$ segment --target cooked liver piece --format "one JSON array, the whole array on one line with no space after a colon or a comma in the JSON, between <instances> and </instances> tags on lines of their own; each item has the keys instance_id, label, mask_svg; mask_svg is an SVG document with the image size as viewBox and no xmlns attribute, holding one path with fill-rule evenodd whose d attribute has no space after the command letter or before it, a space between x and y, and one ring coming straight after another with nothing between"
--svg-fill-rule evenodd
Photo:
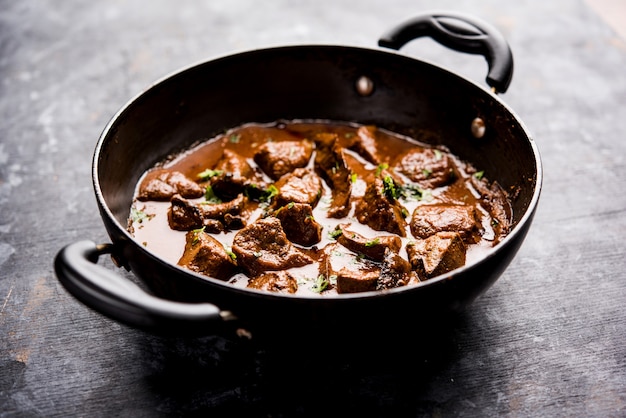
<instances>
[{"instance_id":1,"label":"cooked liver piece","mask_svg":"<svg viewBox=\"0 0 626 418\"><path fill-rule=\"evenodd\" d=\"M246 209L247 199L244 195L240 195L232 201L221 203L211 203L205 202L199 203L193 202L176 195L171 200L171 206L168 213L168 219L171 229L184 231L206 227L206 232L217 233L227 229L239 229L245 226L247 214Z\"/></svg>"},{"instance_id":2,"label":"cooked liver piece","mask_svg":"<svg viewBox=\"0 0 626 418\"><path fill-rule=\"evenodd\" d=\"M226 251L221 243L205 232L200 230L186 232L186 243L183 255L178 262L178 264L192 271L207 275L225 281L229 279L237 270L237 265Z\"/></svg>"},{"instance_id":3,"label":"cooked liver piece","mask_svg":"<svg viewBox=\"0 0 626 418\"><path fill-rule=\"evenodd\" d=\"M378 231L386 231L397 234L402 237L406 237L406 222L403 215L403 208L397 199L391 198L385 194L383 182L380 177L376 176L368 185L364 196L357 201L355 208L355 214L358 221L363 224L367 225L371 228Z\"/></svg>"},{"instance_id":4,"label":"cooked liver piece","mask_svg":"<svg viewBox=\"0 0 626 418\"><path fill-rule=\"evenodd\" d=\"M320 273L329 278L334 276L336 280L335 288L338 293L351 293L376 290L378 279L380 275L380 265L374 262L359 256L337 243L332 243L323 248L323 257L320 263Z\"/></svg>"},{"instance_id":5,"label":"cooked liver piece","mask_svg":"<svg viewBox=\"0 0 626 418\"><path fill-rule=\"evenodd\" d=\"M481 195L481 200L482 204L489 212L492 218L491 225L498 237L507 235L511 228L510 219L512 219L512 209L510 205L510 201L506 192L501 187L497 181L490 184L484 179L479 180L475 176L471 176L471 182L474 187Z\"/></svg>"},{"instance_id":6,"label":"cooked liver piece","mask_svg":"<svg viewBox=\"0 0 626 418\"><path fill-rule=\"evenodd\" d=\"M327 183L331 189L332 195L332 200L328 212L328 216L334 218L341 218L347 216L351 208L350 202L351 190L351 172L346 163L343 153L343 149L340 145L336 134L326 133L322 133L315 136L316 149L315 164L315 170Z\"/></svg>"},{"instance_id":7,"label":"cooked liver piece","mask_svg":"<svg viewBox=\"0 0 626 418\"><path fill-rule=\"evenodd\" d=\"M388 289L406 285L410 283L415 283L420 282L416 272L412 271L412 267L410 263L399 255L398 253L387 249L383 261L379 279L377 285L377 290Z\"/></svg>"},{"instance_id":8,"label":"cooked liver piece","mask_svg":"<svg viewBox=\"0 0 626 418\"><path fill-rule=\"evenodd\" d=\"M310 205L301 203L294 203L292 202L276 210L274 214L280 221L283 229L288 239L297 244L308 247L319 243L321 239L322 226L313 219L312 209Z\"/></svg>"},{"instance_id":9,"label":"cooked liver piece","mask_svg":"<svg viewBox=\"0 0 626 418\"><path fill-rule=\"evenodd\" d=\"M139 188L137 199L143 201L151 200L156 201L169 201L174 195L178 194L186 198L197 198L203 196L204 192L204 188L181 173L176 171L171 172L163 170L153 172L143 180Z\"/></svg>"},{"instance_id":10,"label":"cooked liver piece","mask_svg":"<svg viewBox=\"0 0 626 418\"><path fill-rule=\"evenodd\" d=\"M401 157L399 162L394 169L403 174L424 189L430 189L444 186L453 182L457 177L453 161L446 152L429 148L418 148L409 151Z\"/></svg>"},{"instance_id":11,"label":"cooked liver piece","mask_svg":"<svg viewBox=\"0 0 626 418\"><path fill-rule=\"evenodd\" d=\"M380 236L372 239L363 236L348 229L349 225L341 225L335 230L341 230L341 234L336 237L338 243L357 254L362 254L371 259L377 261L381 261L385 258L385 254L387 250L397 253L399 252L402 244L401 238L395 235L387 236Z\"/></svg>"},{"instance_id":12,"label":"cooked liver piece","mask_svg":"<svg viewBox=\"0 0 626 418\"><path fill-rule=\"evenodd\" d=\"M285 271L272 271L260 274L260 275L249 280L247 287L274 292L287 293L295 293L298 288L297 280L292 275Z\"/></svg>"},{"instance_id":13,"label":"cooked liver piece","mask_svg":"<svg viewBox=\"0 0 626 418\"><path fill-rule=\"evenodd\" d=\"M317 204L323 192L322 180L312 170L300 168L290 173L286 174L279 179L275 184L279 191L273 202L276 207L280 207L288 204L292 202L309 204L313 209Z\"/></svg>"},{"instance_id":14,"label":"cooked liver piece","mask_svg":"<svg viewBox=\"0 0 626 418\"><path fill-rule=\"evenodd\" d=\"M308 163L312 155L313 147L310 141L303 140L299 141L287 141L267 142L258 147L258 149L254 156L254 160L265 173L270 177L275 180L297 168L305 167Z\"/></svg>"},{"instance_id":15,"label":"cooked liver piece","mask_svg":"<svg viewBox=\"0 0 626 418\"><path fill-rule=\"evenodd\" d=\"M477 242L480 238L480 231L479 227L480 223L477 218L476 209L472 206L438 204L436 205L422 205L417 207L414 211L411 219L410 226L411 231L414 237L425 239L438 232L458 231L465 243L472 243Z\"/></svg>"},{"instance_id":16,"label":"cooked liver piece","mask_svg":"<svg viewBox=\"0 0 626 418\"><path fill-rule=\"evenodd\" d=\"M352 142L349 147L349 148L357 153L366 160L375 165L379 165L382 161L378 154L376 143L376 132L377 128L374 126L362 126L358 128L357 133L354 137Z\"/></svg>"},{"instance_id":17,"label":"cooked liver piece","mask_svg":"<svg viewBox=\"0 0 626 418\"><path fill-rule=\"evenodd\" d=\"M461 267L465 264L466 254L466 246L458 233L454 232L439 232L423 240L414 241L407 245L407 254L412 267L422 278L431 278L448 272L454 269Z\"/></svg>"},{"instance_id":18,"label":"cooked liver piece","mask_svg":"<svg viewBox=\"0 0 626 418\"><path fill-rule=\"evenodd\" d=\"M223 200L231 200L243 192L244 188L248 184L257 182L257 174L244 157L231 150L225 149L221 158L214 169L218 174L210 179L210 184L215 194Z\"/></svg>"},{"instance_id":19,"label":"cooked liver piece","mask_svg":"<svg viewBox=\"0 0 626 418\"><path fill-rule=\"evenodd\" d=\"M232 250L236 255L238 264L248 272L250 277L254 277L265 271L285 270L294 267L298 267L313 263L312 259L294 246L287 238L282 228L280 220L274 217L266 217L248 225L236 234L233 241Z\"/></svg>"}]
</instances>

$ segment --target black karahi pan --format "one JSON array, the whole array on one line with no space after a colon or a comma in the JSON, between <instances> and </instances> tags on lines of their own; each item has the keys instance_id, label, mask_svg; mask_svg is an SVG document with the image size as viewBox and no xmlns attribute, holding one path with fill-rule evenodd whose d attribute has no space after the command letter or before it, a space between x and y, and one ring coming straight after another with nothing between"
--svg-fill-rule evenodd
<instances>
[{"instance_id":1,"label":"black karahi pan","mask_svg":"<svg viewBox=\"0 0 626 418\"><path fill-rule=\"evenodd\" d=\"M108 123L97 143L93 159L93 182L100 213L112 243L99 245L85 240L65 246L54 259L57 276L67 290L86 305L122 323L155 332L213 334L232 321L255 330L287 331L296 327L312 331L333 332L364 326L372 331L390 324L405 326L436 321L439 316L462 310L496 281L516 254L529 229L540 197L542 170L538 149L521 120L497 95L507 90L513 71L513 58L506 40L491 25L470 16L438 12L421 15L394 28L379 40L380 49L321 45L286 46L239 53L194 65L164 78L128 102ZM201 276L158 258L127 232L127 221L136 182L147 169L172 154L189 148L193 143L245 123L294 119L318 119L369 124L446 146L452 153L480 168L512 195L513 217L511 232L483 259L417 285L382 291L323 297L305 297L238 288L217 279ZM488 63L487 89L446 69L390 50L421 36L428 36L453 49L485 56ZM113 271L97 264L98 257L106 254L131 271L150 289L150 294Z\"/></svg>"}]
</instances>

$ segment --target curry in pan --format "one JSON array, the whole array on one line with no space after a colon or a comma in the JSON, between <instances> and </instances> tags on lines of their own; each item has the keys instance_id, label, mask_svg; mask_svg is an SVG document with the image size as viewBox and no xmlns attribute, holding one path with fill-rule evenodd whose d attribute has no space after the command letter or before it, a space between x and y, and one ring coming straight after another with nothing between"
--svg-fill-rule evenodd
<instances>
[{"instance_id":1,"label":"curry in pan","mask_svg":"<svg viewBox=\"0 0 626 418\"><path fill-rule=\"evenodd\" d=\"M326 295L383 290L418 283L446 273L482 257L509 232L512 215L507 193L477 168L461 160L443 147L437 147L375 127L325 121L283 121L270 124L247 124L208 140L153 167L139 180L129 218L129 230L137 241L162 258L197 273L245 287L301 295Z\"/></svg>"}]
</instances>

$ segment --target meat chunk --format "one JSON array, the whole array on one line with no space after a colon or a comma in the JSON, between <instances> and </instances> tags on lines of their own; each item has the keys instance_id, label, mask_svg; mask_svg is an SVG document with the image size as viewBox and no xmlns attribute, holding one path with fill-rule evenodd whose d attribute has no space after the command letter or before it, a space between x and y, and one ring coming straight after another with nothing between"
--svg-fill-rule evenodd
<instances>
[{"instance_id":1,"label":"meat chunk","mask_svg":"<svg viewBox=\"0 0 626 418\"><path fill-rule=\"evenodd\" d=\"M320 273L328 278L332 277L336 279L336 291L339 293L352 293L370 291L376 290L377 285L380 274L380 266L374 262L357 255L338 244L328 244L324 249L324 253L323 260L320 264Z\"/></svg>"},{"instance_id":2,"label":"meat chunk","mask_svg":"<svg viewBox=\"0 0 626 418\"><path fill-rule=\"evenodd\" d=\"M349 147L349 148L357 153L366 160L375 165L379 165L382 161L378 154L376 143L377 143L376 136L377 127L373 126L362 126L358 128L357 133Z\"/></svg>"},{"instance_id":3,"label":"meat chunk","mask_svg":"<svg viewBox=\"0 0 626 418\"><path fill-rule=\"evenodd\" d=\"M137 199L141 201L169 201L174 195L178 194L186 198L196 198L201 197L204 193L204 189L198 184L181 173L177 171L158 170L148 175L141 183L137 195Z\"/></svg>"},{"instance_id":4,"label":"meat chunk","mask_svg":"<svg viewBox=\"0 0 626 418\"><path fill-rule=\"evenodd\" d=\"M386 231L397 234L402 237L406 237L406 222L404 218L405 211L403 207L399 202L395 193L396 187L390 176L385 176L381 179L378 175L368 185L364 196L356 203L355 212L356 217L359 222L368 226L377 231Z\"/></svg>"},{"instance_id":5,"label":"meat chunk","mask_svg":"<svg viewBox=\"0 0 626 418\"><path fill-rule=\"evenodd\" d=\"M465 264L466 256L466 246L458 233L454 232L439 232L427 238L409 243L406 248L408 256L412 269L416 271L419 276L424 279L430 278L444 274L457 268L461 267Z\"/></svg>"},{"instance_id":6,"label":"meat chunk","mask_svg":"<svg viewBox=\"0 0 626 418\"><path fill-rule=\"evenodd\" d=\"M313 262L310 257L295 247L288 239L282 228L280 221L274 217L269 217L258 220L247 226L236 234L233 241L232 250L236 255L238 264L246 270L252 278L263 272L281 270L307 265Z\"/></svg>"},{"instance_id":7,"label":"meat chunk","mask_svg":"<svg viewBox=\"0 0 626 418\"><path fill-rule=\"evenodd\" d=\"M280 221L283 229L288 239L294 243L304 246L311 246L320 242L321 238L322 226L313 219L312 209L310 205L301 203L294 203L292 202L276 210L274 214Z\"/></svg>"},{"instance_id":8,"label":"meat chunk","mask_svg":"<svg viewBox=\"0 0 626 418\"><path fill-rule=\"evenodd\" d=\"M237 265L220 242L205 232L204 229L188 231L186 237L186 243L183 255L178 262L178 264L192 271L210 276L225 281L229 279L237 271Z\"/></svg>"},{"instance_id":9,"label":"meat chunk","mask_svg":"<svg viewBox=\"0 0 626 418\"><path fill-rule=\"evenodd\" d=\"M347 229L349 225L340 225L335 230L332 235L336 237L337 242L357 254L362 254L371 259L377 261L382 261L385 257L386 251L390 251L395 253L399 253L402 243L401 238L395 235L391 236L379 236L375 238L368 238Z\"/></svg>"},{"instance_id":10,"label":"meat chunk","mask_svg":"<svg viewBox=\"0 0 626 418\"><path fill-rule=\"evenodd\" d=\"M301 168L306 166L311 158L313 149L311 141L303 140L301 141L289 141L267 142L260 146L254 156L254 160L265 173L270 177L275 180L297 168Z\"/></svg>"},{"instance_id":11,"label":"meat chunk","mask_svg":"<svg viewBox=\"0 0 626 418\"><path fill-rule=\"evenodd\" d=\"M260 179L258 178L257 174L244 157L230 150L225 149L221 158L216 165L215 169L211 171L215 174L208 180L214 194L223 200L231 200L242 193L246 185L252 183L258 183Z\"/></svg>"},{"instance_id":12,"label":"meat chunk","mask_svg":"<svg viewBox=\"0 0 626 418\"><path fill-rule=\"evenodd\" d=\"M455 170L454 162L446 152L436 149L417 147L404 154L395 168L396 171L403 174L421 187L427 189L435 188L447 185L453 182L458 176Z\"/></svg>"},{"instance_id":13,"label":"meat chunk","mask_svg":"<svg viewBox=\"0 0 626 418\"><path fill-rule=\"evenodd\" d=\"M343 153L343 149L340 145L336 134L326 133L316 135L315 140L316 145L315 168L319 175L326 181L332 192L332 200L328 214L329 217L340 218L348 215L351 208L350 202L351 190L351 172L346 163Z\"/></svg>"},{"instance_id":14,"label":"meat chunk","mask_svg":"<svg viewBox=\"0 0 626 418\"><path fill-rule=\"evenodd\" d=\"M245 226L247 215L246 209L247 199L244 195L240 195L232 201L221 203L216 203L202 202L198 203L192 202L177 195L172 198L168 216L169 225L172 229L184 231L205 227L207 232L218 233L228 229L240 229Z\"/></svg>"},{"instance_id":15,"label":"meat chunk","mask_svg":"<svg viewBox=\"0 0 626 418\"><path fill-rule=\"evenodd\" d=\"M412 270L411 264L397 253L387 249L384 258L382 265L381 270L376 289L378 290L389 289L406 285L410 283L416 283L420 281L416 272Z\"/></svg>"},{"instance_id":16,"label":"meat chunk","mask_svg":"<svg viewBox=\"0 0 626 418\"><path fill-rule=\"evenodd\" d=\"M474 188L480 193L482 206L486 208L492 218L490 223L495 232L496 236L501 237L506 236L510 230L511 224L512 210L509 199L506 193L498 183L494 181L492 184L488 184L486 180L480 179L473 175L470 180Z\"/></svg>"},{"instance_id":17,"label":"meat chunk","mask_svg":"<svg viewBox=\"0 0 626 418\"><path fill-rule=\"evenodd\" d=\"M438 232L452 232L457 231L465 243L472 243L477 242L480 238L480 223L477 218L475 206L455 205L438 204L436 205L423 205L416 207L413 213L410 224L411 231L414 237L425 239Z\"/></svg>"},{"instance_id":18,"label":"meat chunk","mask_svg":"<svg viewBox=\"0 0 626 418\"><path fill-rule=\"evenodd\" d=\"M286 293L295 293L298 289L297 280L292 275L285 271L272 271L260 274L260 275L249 280L247 287L273 292Z\"/></svg>"},{"instance_id":19,"label":"meat chunk","mask_svg":"<svg viewBox=\"0 0 626 418\"><path fill-rule=\"evenodd\" d=\"M278 193L274 200L274 204L279 207L292 203L300 203L309 204L313 209L317 204L323 192L322 180L311 170L300 168L283 176L275 183Z\"/></svg>"}]
</instances>

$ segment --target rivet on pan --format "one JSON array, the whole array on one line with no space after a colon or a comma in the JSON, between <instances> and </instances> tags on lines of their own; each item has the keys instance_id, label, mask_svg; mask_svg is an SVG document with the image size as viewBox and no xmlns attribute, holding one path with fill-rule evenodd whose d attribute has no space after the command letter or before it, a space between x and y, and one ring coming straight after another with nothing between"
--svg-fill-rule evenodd
<instances>
[{"instance_id":1,"label":"rivet on pan","mask_svg":"<svg viewBox=\"0 0 626 418\"><path fill-rule=\"evenodd\" d=\"M481 138L484 136L486 128L485 123L481 118L478 117L474 119L473 120L471 124L471 131L474 137L477 138Z\"/></svg>"},{"instance_id":2,"label":"rivet on pan","mask_svg":"<svg viewBox=\"0 0 626 418\"><path fill-rule=\"evenodd\" d=\"M368 96L373 93L374 88L374 84L371 79L365 76L362 76L357 80L356 85L356 89L358 93L362 96Z\"/></svg>"}]
</instances>

